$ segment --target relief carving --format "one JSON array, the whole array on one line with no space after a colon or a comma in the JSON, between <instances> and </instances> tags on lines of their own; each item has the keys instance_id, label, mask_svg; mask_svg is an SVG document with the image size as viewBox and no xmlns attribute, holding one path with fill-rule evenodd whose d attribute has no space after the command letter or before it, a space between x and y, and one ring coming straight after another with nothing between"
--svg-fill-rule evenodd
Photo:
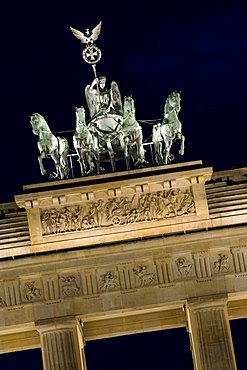
<instances>
[{"instance_id":1,"label":"relief carving","mask_svg":"<svg viewBox=\"0 0 247 370\"><path fill-rule=\"evenodd\" d=\"M138 281L141 286L145 285L149 285L153 283L156 283L157 281L155 273L148 273L147 271L147 267L149 267L145 265L141 265L136 267L132 270L137 277L138 277Z\"/></svg>"},{"instance_id":2,"label":"relief carving","mask_svg":"<svg viewBox=\"0 0 247 370\"><path fill-rule=\"evenodd\" d=\"M213 268L214 272L219 273L228 272L230 266L229 261L229 257L227 255L220 253L218 255L218 260L216 260L213 264Z\"/></svg>"},{"instance_id":3,"label":"relief carving","mask_svg":"<svg viewBox=\"0 0 247 370\"><path fill-rule=\"evenodd\" d=\"M25 283L23 290L24 299L28 300L29 301L36 299L40 297L41 297L40 289L36 288L34 284L35 284L35 281L30 281L32 282Z\"/></svg>"},{"instance_id":4,"label":"relief carving","mask_svg":"<svg viewBox=\"0 0 247 370\"><path fill-rule=\"evenodd\" d=\"M120 286L117 273L114 271L109 271L104 274L100 276L99 283L99 287L101 291L106 291L117 288Z\"/></svg>"},{"instance_id":5,"label":"relief carving","mask_svg":"<svg viewBox=\"0 0 247 370\"><path fill-rule=\"evenodd\" d=\"M0 307L6 307L7 305L4 299L0 297Z\"/></svg>"},{"instance_id":6,"label":"relief carving","mask_svg":"<svg viewBox=\"0 0 247 370\"><path fill-rule=\"evenodd\" d=\"M192 270L193 266L191 263L187 262L186 258L182 257L180 258L179 258L175 261L177 268L177 273L180 278L184 278L190 276L192 274Z\"/></svg>"},{"instance_id":7,"label":"relief carving","mask_svg":"<svg viewBox=\"0 0 247 370\"><path fill-rule=\"evenodd\" d=\"M80 289L81 288L77 285L75 276L69 276L65 277L63 276L58 277L61 279L62 285L62 291L63 295L68 296L73 296L77 295Z\"/></svg>"},{"instance_id":8,"label":"relief carving","mask_svg":"<svg viewBox=\"0 0 247 370\"><path fill-rule=\"evenodd\" d=\"M195 214L195 206L192 194L189 189L184 190L178 189L173 189L169 190L159 191L152 193L146 193L141 195L137 194L133 196L120 197L116 197L105 200L100 199L97 201L84 203L83 206L76 205L74 206L68 206L58 209L44 209L41 213L41 220L43 235L49 235L64 232L68 232L80 230L84 230L108 226L132 224L136 222L157 220L191 214Z\"/></svg>"}]
</instances>

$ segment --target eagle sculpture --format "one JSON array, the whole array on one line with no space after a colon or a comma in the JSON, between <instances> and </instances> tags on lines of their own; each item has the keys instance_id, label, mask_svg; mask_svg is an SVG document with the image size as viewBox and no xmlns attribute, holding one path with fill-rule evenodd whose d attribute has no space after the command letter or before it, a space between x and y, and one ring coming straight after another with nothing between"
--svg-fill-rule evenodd
<instances>
[{"instance_id":1,"label":"eagle sculpture","mask_svg":"<svg viewBox=\"0 0 247 370\"><path fill-rule=\"evenodd\" d=\"M96 40L97 40L99 35L101 31L101 23L103 22L101 22L90 32L88 28L86 29L84 33L75 29L71 27L70 28L70 29L76 38L78 38L82 43L91 44Z\"/></svg>"}]
</instances>

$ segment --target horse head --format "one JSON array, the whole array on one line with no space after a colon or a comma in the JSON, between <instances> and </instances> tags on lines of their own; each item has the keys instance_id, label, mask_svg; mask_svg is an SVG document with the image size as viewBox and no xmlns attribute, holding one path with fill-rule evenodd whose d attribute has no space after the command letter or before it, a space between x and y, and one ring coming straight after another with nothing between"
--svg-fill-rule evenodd
<instances>
[{"instance_id":1,"label":"horse head","mask_svg":"<svg viewBox=\"0 0 247 370\"><path fill-rule=\"evenodd\" d=\"M84 125L86 124L85 117L85 110L83 106L79 107L75 107L76 120L77 126L79 123L79 125L83 124Z\"/></svg>"},{"instance_id":2,"label":"horse head","mask_svg":"<svg viewBox=\"0 0 247 370\"><path fill-rule=\"evenodd\" d=\"M123 115L124 119L131 118L135 118L135 113L134 100L132 96L125 96L124 99Z\"/></svg>"},{"instance_id":3,"label":"horse head","mask_svg":"<svg viewBox=\"0 0 247 370\"><path fill-rule=\"evenodd\" d=\"M175 90L175 91L171 93L168 97L168 103L170 106L171 107L176 110L176 113L180 113L179 112L181 108L180 104L181 98L180 96L181 92L179 92Z\"/></svg>"},{"instance_id":4,"label":"horse head","mask_svg":"<svg viewBox=\"0 0 247 370\"><path fill-rule=\"evenodd\" d=\"M42 122L45 121L43 117L38 113L35 113L30 116L30 122L32 126L32 130L35 135L39 135L40 131L40 130L42 127Z\"/></svg>"}]
</instances>

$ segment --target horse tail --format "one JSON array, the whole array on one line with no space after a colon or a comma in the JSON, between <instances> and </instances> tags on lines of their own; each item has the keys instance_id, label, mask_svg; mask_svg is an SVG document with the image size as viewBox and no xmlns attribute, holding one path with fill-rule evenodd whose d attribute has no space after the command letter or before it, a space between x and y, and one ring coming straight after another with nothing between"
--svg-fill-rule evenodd
<instances>
[{"instance_id":1,"label":"horse tail","mask_svg":"<svg viewBox=\"0 0 247 370\"><path fill-rule=\"evenodd\" d=\"M61 174L61 178L68 178L69 172L69 168L67 156L68 155L69 147L68 142L66 138L61 136L59 136L57 137L58 143L59 162L59 163Z\"/></svg>"},{"instance_id":2,"label":"horse tail","mask_svg":"<svg viewBox=\"0 0 247 370\"><path fill-rule=\"evenodd\" d=\"M58 151L60 156L64 154L68 155L69 147L68 142L66 138L62 136L59 136L57 137L58 141Z\"/></svg>"}]
</instances>

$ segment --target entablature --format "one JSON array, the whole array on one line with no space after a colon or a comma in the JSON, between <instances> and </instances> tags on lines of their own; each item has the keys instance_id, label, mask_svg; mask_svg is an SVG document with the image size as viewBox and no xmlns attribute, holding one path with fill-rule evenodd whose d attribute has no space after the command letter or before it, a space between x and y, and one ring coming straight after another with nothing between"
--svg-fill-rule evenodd
<instances>
[{"instance_id":1,"label":"entablature","mask_svg":"<svg viewBox=\"0 0 247 370\"><path fill-rule=\"evenodd\" d=\"M80 247L85 247L102 244L155 236L188 230L205 228L209 227L209 217L205 189L205 182L211 179L212 168L202 168L201 161L196 161L177 165L160 166L156 168L127 171L110 175L93 176L89 178L63 180L51 185L38 184L23 187L27 194L19 195L15 197L17 205L26 209L28 218L31 244L30 249L31 253Z\"/></svg>"}]
</instances>

